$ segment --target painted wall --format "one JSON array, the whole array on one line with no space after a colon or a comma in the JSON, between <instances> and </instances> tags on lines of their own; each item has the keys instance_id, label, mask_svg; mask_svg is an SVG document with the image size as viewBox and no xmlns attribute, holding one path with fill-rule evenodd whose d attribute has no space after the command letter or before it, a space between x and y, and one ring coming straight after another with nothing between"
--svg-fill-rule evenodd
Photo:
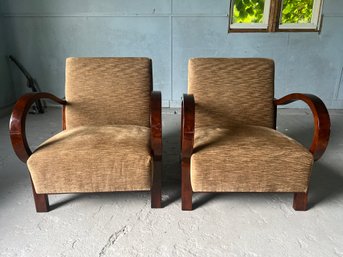
<instances>
[{"instance_id":1,"label":"painted wall","mask_svg":"<svg viewBox=\"0 0 343 257\"><path fill-rule=\"evenodd\" d=\"M12 86L12 82L11 82L8 62L7 53L6 36L3 24L3 19L1 15L0 17L0 116L8 112L15 100L14 90Z\"/></svg>"},{"instance_id":2,"label":"painted wall","mask_svg":"<svg viewBox=\"0 0 343 257\"><path fill-rule=\"evenodd\" d=\"M321 97L330 108L343 108L343 81L342 77L343 61L343 0L324 0L322 33L254 33L246 34L228 33L228 13L229 0L104 0L100 1L92 0L0 0L5 19L4 22L8 35L9 52L15 55L22 62L38 81L41 88L62 97L64 93L64 59L69 56L147 56L153 58L154 72L154 88L162 91L165 106L179 106L181 96L187 89L187 62L189 58L202 56L227 57L264 57L273 58L276 63L276 97L292 92L311 92ZM17 89L17 95L22 93L24 86L16 72L12 70L12 76Z\"/></svg>"}]
</instances>

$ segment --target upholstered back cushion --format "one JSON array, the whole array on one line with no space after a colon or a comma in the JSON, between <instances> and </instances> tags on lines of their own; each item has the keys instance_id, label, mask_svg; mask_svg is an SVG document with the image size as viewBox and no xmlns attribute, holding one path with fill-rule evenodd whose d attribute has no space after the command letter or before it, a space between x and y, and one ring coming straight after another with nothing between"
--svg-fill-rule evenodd
<instances>
[{"instance_id":1,"label":"upholstered back cushion","mask_svg":"<svg viewBox=\"0 0 343 257\"><path fill-rule=\"evenodd\" d=\"M66 62L66 99L68 103L66 110L66 129L82 126L123 125L130 125L149 126L150 98L152 87L152 67L151 60L147 58L68 58Z\"/></svg>"},{"instance_id":2,"label":"upholstered back cushion","mask_svg":"<svg viewBox=\"0 0 343 257\"><path fill-rule=\"evenodd\" d=\"M195 122L196 127L210 126L217 127L226 127L234 125L250 125L263 126L272 128L274 125L274 108L273 104L274 92L274 62L268 59L254 58L256 59L240 58L194 58L189 61L188 90L189 94L194 94L196 104L195 113Z\"/></svg>"}]
</instances>

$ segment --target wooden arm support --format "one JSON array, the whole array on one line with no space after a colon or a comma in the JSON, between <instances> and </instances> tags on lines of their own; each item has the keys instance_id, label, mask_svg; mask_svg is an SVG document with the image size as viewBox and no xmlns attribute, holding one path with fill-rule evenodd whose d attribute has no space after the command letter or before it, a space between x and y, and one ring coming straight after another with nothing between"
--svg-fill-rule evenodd
<instances>
[{"instance_id":1,"label":"wooden arm support","mask_svg":"<svg viewBox=\"0 0 343 257\"><path fill-rule=\"evenodd\" d=\"M194 96L185 94L183 96L182 108L182 112L181 137L181 153L182 159L189 158L190 158L193 152L194 137L195 123L195 105Z\"/></svg>"},{"instance_id":2,"label":"wooden arm support","mask_svg":"<svg viewBox=\"0 0 343 257\"><path fill-rule=\"evenodd\" d=\"M26 136L25 127L26 117L30 107L37 100L42 98L49 99L53 101L62 105L66 105L67 102L49 93L28 93L19 98L15 105L10 119L9 128L10 136L13 148L15 152L19 159L25 163L32 153L28 145Z\"/></svg>"},{"instance_id":3,"label":"wooden arm support","mask_svg":"<svg viewBox=\"0 0 343 257\"><path fill-rule=\"evenodd\" d=\"M190 163L190 159L193 152L194 139L195 123L195 103L194 96L185 94L183 96L182 108L181 141L181 163L182 169L181 180L182 186L181 190L182 204L182 210L192 210L192 189L191 182Z\"/></svg>"},{"instance_id":4,"label":"wooden arm support","mask_svg":"<svg viewBox=\"0 0 343 257\"><path fill-rule=\"evenodd\" d=\"M161 201L161 197L162 175L162 115L161 110L162 112L161 97L161 92L152 91L151 95L151 99L150 124L151 134L150 138L151 142L151 149L153 156L153 170L152 175L151 198L151 208L162 208Z\"/></svg>"},{"instance_id":5,"label":"wooden arm support","mask_svg":"<svg viewBox=\"0 0 343 257\"><path fill-rule=\"evenodd\" d=\"M274 100L274 106L281 105L285 105L291 103L295 101L300 100L306 103L310 108L312 112L314 120L314 133L312 143L309 150L313 155L315 160L319 160L324 153L327 147L329 141L330 133L330 125L331 127L330 118L327 109L325 105L320 98L314 95L308 94L294 93L283 97L279 99Z\"/></svg>"},{"instance_id":6,"label":"wooden arm support","mask_svg":"<svg viewBox=\"0 0 343 257\"><path fill-rule=\"evenodd\" d=\"M151 94L151 109L150 116L151 138L151 146L154 157L155 158L160 159L162 155L162 124L161 103L161 92L153 91Z\"/></svg>"}]
</instances>

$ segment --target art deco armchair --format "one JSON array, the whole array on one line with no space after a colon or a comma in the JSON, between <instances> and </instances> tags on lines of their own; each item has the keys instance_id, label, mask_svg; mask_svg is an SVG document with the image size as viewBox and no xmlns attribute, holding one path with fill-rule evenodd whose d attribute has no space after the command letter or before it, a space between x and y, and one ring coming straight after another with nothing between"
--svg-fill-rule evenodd
<instances>
[{"instance_id":1,"label":"art deco armchair","mask_svg":"<svg viewBox=\"0 0 343 257\"><path fill-rule=\"evenodd\" d=\"M62 100L48 93L30 93L23 96L16 103L10 121L10 136L14 150L20 160L27 163L31 178L34 198L37 212L44 212L49 211L48 194L123 191L151 191L151 208L161 208L161 169L162 149L161 92L152 92L152 64L150 59L144 58L68 58L66 62L66 99ZM25 119L31 104L41 98L49 99L63 106L62 117L63 131L52 137L42 144L32 153L28 145L25 133Z\"/></svg>"},{"instance_id":2,"label":"art deco armchair","mask_svg":"<svg viewBox=\"0 0 343 257\"><path fill-rule=\"evenodd\" d=\"M290 192L294 193L293 209L298 210L306 210L307 205L309 181L313 162L321 157L327 146L330 133L330 119L324 103L317 96L306 94L291 94L279 99L274 99L274 62L268 59L222 58L197 58L189 60L188 94L184 94L182 106L181 150L182 160L182 210L192 210L192 192ZM276 130L276 106L287 104L297 100L304 101L311 109L314 119L314 134L312 144L308 150L299 143Z\"/></svg>"}]
</instances>

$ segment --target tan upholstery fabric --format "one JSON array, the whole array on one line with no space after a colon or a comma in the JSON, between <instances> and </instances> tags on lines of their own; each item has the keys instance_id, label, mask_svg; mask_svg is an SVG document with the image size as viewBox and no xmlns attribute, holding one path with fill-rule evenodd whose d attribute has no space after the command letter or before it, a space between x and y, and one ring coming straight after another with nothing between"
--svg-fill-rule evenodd
<instances>
[{"instance_id":1,"label":"tan upholstery fabric","mask_svg":"<svg viewBox=\"0 0 343 257\"><path fill-rule=\"evenodd\" d=\"M130 125L149 126L150 95L152 88L152 70L151 60L146 58L68 58L66 62L66 99L68 103L66 110L66 125L67 129L79 126L125 125Z\"/></svg>"},{"instance_id":2,"label":"tan upholstery fabric","mask_svg":"<svg viewBox=\"0 0 343 257\"><path fill-rule=\"evenodd\" d=\"M195 116L196 127L208 126L219 127L226 127L234 125L250 125L263 126L272 128L274 123L274 108L273 104L274 92L274 61L267 59L227 58L196 58L189 61L188 90L189 94L194 94L196 103Z\"/></svg>"},{"instance_id":3,"label":"tan upholstery fabric","mask_svg":"<svg viewBox=\"0 0 343 257\"><path fill-rule=\"evenodd\" d=\"M151 181L151 159L149 143L150 133L150 128L130 125L132 126L126 126L80 127L64 131L52 137L42 144L29 158L27 164L37 193L53 193L86 192L124 191L141 190L150 190Z\"/></svg>"},{"instance_id":4,"label":"tan upholstery fabric","mask_svg":"<svg viewBox=\"0 0 343 257\"><path fill-rule=\"evenodd\" d=\"M198 192L305 192L308 186L309 178L313 162L312 154L305 148L294 140L274 130L265 127L249 126L243 126L241 127L223 129L215 128L196 128L194 152L191 158L191 182L193 191Z\"/></svg>"}]
</instances>

